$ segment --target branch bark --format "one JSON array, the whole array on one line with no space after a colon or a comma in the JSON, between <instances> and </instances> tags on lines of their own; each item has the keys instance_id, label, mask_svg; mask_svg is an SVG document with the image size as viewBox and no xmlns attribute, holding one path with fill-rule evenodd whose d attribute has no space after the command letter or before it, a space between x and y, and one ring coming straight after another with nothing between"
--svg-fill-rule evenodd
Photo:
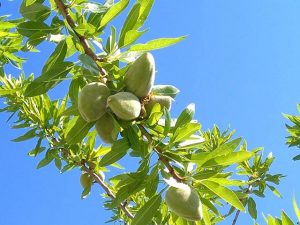
<instances>
[{"instance_id":1,"label":"branch bark","mask_svg":"<svg viewBox=\"0 0 300 225\"><path fill-rule=\"evenodd\" d=\"M106 75L106 71L101 67L97 64L97 61L102 62L103 62L103 59L97 56L89 46L87 39L83 36L77 33L75 29L76 27L76 25L70 14L66 5L60 0L54 0L57 7L62 15L66 20L68 24L72 29L72 30L76 35L80 42L85 52L85 54L92 58L96 63L98 67L101 75L105 76Z\"/></svg>"}]
</instances>

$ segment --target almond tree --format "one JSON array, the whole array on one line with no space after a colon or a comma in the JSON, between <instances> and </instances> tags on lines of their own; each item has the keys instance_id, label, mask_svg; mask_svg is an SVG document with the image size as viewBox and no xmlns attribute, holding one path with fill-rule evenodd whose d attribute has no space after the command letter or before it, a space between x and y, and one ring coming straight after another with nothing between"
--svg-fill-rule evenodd
<instances>
[{"instance_id":1,"label":"almond tree","mask_svg":"<svg viewBox=\"0 0 300 225\"><path fill-rule=\"evenodd\" d=\"M35 148L28 153L29 156L43 155L43 159L37 164L38 169L53 163L61 173L73 170L81 170L82 198L86 198L94 186L99 185L103 191L103 205L114 214L109 221L122 221L126 224L200 224L211 225L227 219L229 224L236 224L241 211L247 211L253 219L257 220L257 213L255 199L264 196L265 191L269 189L278 194L276 187L282 178L282 174L270 174L269 169L274 159L271 153L263 158L262 148L248 149L246 141L241 138L232 139L234 132L229 130L222 131L216 126L209 130L203 130L200 123L194 118L195 104L189 104L177 118L173 118L170 108L179 90L171 84L165 85L155 84L155 60L150 52L175 44L186 37L154 39L144 43L139 43L138 39L149 30L142 28L153 6L153 0L135 0L121 27L113 26L113 20L129 6L129 0L112 1L108 0L98 3L86 0L48 0L23 0L20 6L21 19L11 19L7 16L0 17L0 83L0 95L6 106L1 110L12 115L8 118L14 122L12 128L25 130L23 135L13 140L18 142L31 140L36 143ZM25 60L19 57L18 53L35 51L42 42L49 44L56 44L56 48L42 67L39 76L25 74L22 64ZM113 177L104 177L108 167L120 168L119 160L124 157L139 159L139 168L134 172L120 173ZM61 83L68 85L64 94L57 100L47 93ZM20 74L8 75L3 67L11 65L20 68Z\"/></svg>"}]
</instances>

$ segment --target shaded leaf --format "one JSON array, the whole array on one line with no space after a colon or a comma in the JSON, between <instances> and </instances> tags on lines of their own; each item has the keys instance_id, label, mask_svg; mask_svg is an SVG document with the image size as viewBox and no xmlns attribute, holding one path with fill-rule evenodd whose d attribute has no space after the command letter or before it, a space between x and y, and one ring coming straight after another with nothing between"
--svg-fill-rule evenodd
<instances>
[{"instance_id":1,"label":"shaded leaf","mask_svg":"<svg viewBox=\"0 0 300 225\"><path fill-rule=\"evenodd\" d=\"M75 116L69 122L66 129L67 129L65 135L66 141L70 144L75 144L81 142L85 137L91 128L94 124L95 123L87 123L83 118L79 116Z\"/></svg>"},{"instance_id":2,"label":"shaded leaf","mask_svg":"<svg viewBox=\"0 0 300 225\"><path fill-rule=\"evenodd\" d=\"M100 167L103 167L111 164L114 163L126 155L127 151L130 147L129 144L126 139L119 139L121 140L117 140L112 146L111 151L110 151L106 154L104 156L100 161L99 164Z\"/></svg>"},{"instance_id":3,"label":"shaded leaf","mask_svg":"<svg viewBox=\"0 0 300 225\"><path fill-rule=\"evenodd\" d=\"M256 220L257 218L257 213L256 204L254 200L252 200L254 199L250 197L248 200L248 211L251 217Z\"/></svg>"},{"instance_id":4,"label":"shaded leaf","mask_svg":"<svg viewBox=\"0 0 300 225\"><path fill-rule=\"evenodd\" d=\"M61 63L56 65L44 73L29 84L26 89L24 95L27 97L31 97L39 95L44 94L48 91L54 87L63 80L72 68L74 63L70 62L63 62Z\"/></svg>"},{"instance_id":5,"label":"shaded leaf","mask_svg":"<svg viewBox=\"0 0 300 225\"><path fill-rule=\"evenodd\" d=\"M142 206L136 214L131 224L134 225L136 225L149 224L154 216L157 212L160 206L162 200L160 195L154 195L150 200L146 202L146 204Z\"/></svg>"},{"instance_id":6,"label":"shaded leaf","mask_svg":"<svg viewBox=\"0 0 300 225\"><path fill-rule=\"evenodd\" d=\"M32 129L27 132L23 135L19 137L12 140L14 142L19 142L27 140L35 137L36 135L36 129L34 129L36 128Z\"/></svg>"}]
</instances>

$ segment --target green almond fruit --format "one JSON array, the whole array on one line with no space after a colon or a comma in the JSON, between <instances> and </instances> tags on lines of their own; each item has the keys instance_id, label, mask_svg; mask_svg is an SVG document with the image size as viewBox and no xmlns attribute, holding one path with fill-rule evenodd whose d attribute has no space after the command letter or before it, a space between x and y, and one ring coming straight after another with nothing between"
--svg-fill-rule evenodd
<instances>
[{"instance_id":1,"label":"green almond fruit","mask_svg":"<svg viewBox=\"0 0 300 225\"><path fill-rule=\"evenodd\" d=\"M176 187L171 186L167 189L165 200L167 205L169 209L179 216L188 220L195 221L201 220L203 218L202 205L202 204L198 195L195 190L194 190L189 186L185 184L180 184L180 186Z\"/></svg>"},{"instance_id":2,"label":"green almond fruit","mask_svg":"<svg viewBox=\"0 0 300 225\"><path fill-rule=\"evenodd\" d=\"M113 117L109 113L105 113L99 120L98 119L95 125L96 130L100 138L106 143L111 144L115 142L116 141L119 129L117 126L116 122Z\"/></svg>"},{"instance_id":3,"label":"green almond fruit","mask_svg":"<svg viewBox=\"0 0 300 225\"><path fill-rule=\"evenodd\" d=\"M93 180L88 173L82 173L80 177L80 180L81 186L85 189L91 186L93 181Z\"/></svg>"},{"instance_id":4,"label":"green almond fruit","mask_svg":"<svg viewBox=\"0 0 300 225\"><path fill-rule=\"evenodd\" d=\"M119 118L123 120L127 121L135 119L140 116L141 109L141 105L139 99L133 94L129 92L120 92L116 94L108 97L107 102L107 104L114 114Z\"/></svg>"},{"instance_id":5,"label":"green almond fruit","mask_svg":"<svg viewBox=\"0 0 300 225\"><path fill-rule=\"evenodd\" d=\"M125 74L124 80L126 87L126 89L134 94L138 97L144 97L150 94L152 88L154 83L155 77L155 63L154 58L151 53L145 53L142 55L131 65L129 67Z\"/></svg>"},{"instance_id":6,"label":"green almond fruit","mask_svg":"<svg viewBox=\"0 0 300 225\"><path fill-rule=\"evenodd\" d=\"M99 82L93 82L83 87L79 94L78 101L78 109L80 114L83 118L85 120L88 122L92 122L97 120L102 116L103 116L106 111L106 105L107 97L109 96L110 92L109 88L104 84Z\"/></svg>"},{"instance_id":7,"label":"green almond fruit","mask_svg":"<svg viewBox=\"0 0 300 225\"><path fill-rule=\"evenodd\" d=\"M168 111L169 110L171 109L171 105L174 99L169 96L160 96L152 95L148 103L146 104L145 105L145 109L148 116L150 114L153 107L156 103L159 103L162 109L165 107Z\"/></svg>"}]
</instances>

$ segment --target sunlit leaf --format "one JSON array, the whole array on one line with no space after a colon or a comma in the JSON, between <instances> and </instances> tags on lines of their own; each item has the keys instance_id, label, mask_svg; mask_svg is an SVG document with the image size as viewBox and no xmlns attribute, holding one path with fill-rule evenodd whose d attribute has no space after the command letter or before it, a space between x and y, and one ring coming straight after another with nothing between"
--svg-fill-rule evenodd
<instances>
[{"instance_id":1,"label":"sunlit leaf","mask_svg":"<svg viewBox=\"0 0 300 225\"><path fill-rule=\"evenodd\" d=\"M153 40L150 41L144 44L137 44L130 47L129 51L149 51L158 49L167 47L175 44L181 41L187 37L183 36L182 37L174 38L161 38Z\"/></svg>"},{"instance_id":2,"label":"sunlit leaf","mask_svg":"<svg viewBox=\"0 0 300 225\"><path fill-rule=\"evenodd\" d=\"M112 6L106 13L103 17L100 24L100 28L102 28L103 27L118 15L126 8L129 2L129 0L120 0L120 1Z\"/></svg>"},{"instance_id":3,"label":"sunlit leaf","mask_svg":"<svg viewBox=\"0 0 300 225\"><path fill-rule=\"evenodd\" d=\"M242 211L245 211L245 209L243 205L234 192L227 188L218 184L218 183L206 180L200 181L202 185L203 185L209 189L211 191L224 200L236 208Z\"/></svg>"}]
</instances>

